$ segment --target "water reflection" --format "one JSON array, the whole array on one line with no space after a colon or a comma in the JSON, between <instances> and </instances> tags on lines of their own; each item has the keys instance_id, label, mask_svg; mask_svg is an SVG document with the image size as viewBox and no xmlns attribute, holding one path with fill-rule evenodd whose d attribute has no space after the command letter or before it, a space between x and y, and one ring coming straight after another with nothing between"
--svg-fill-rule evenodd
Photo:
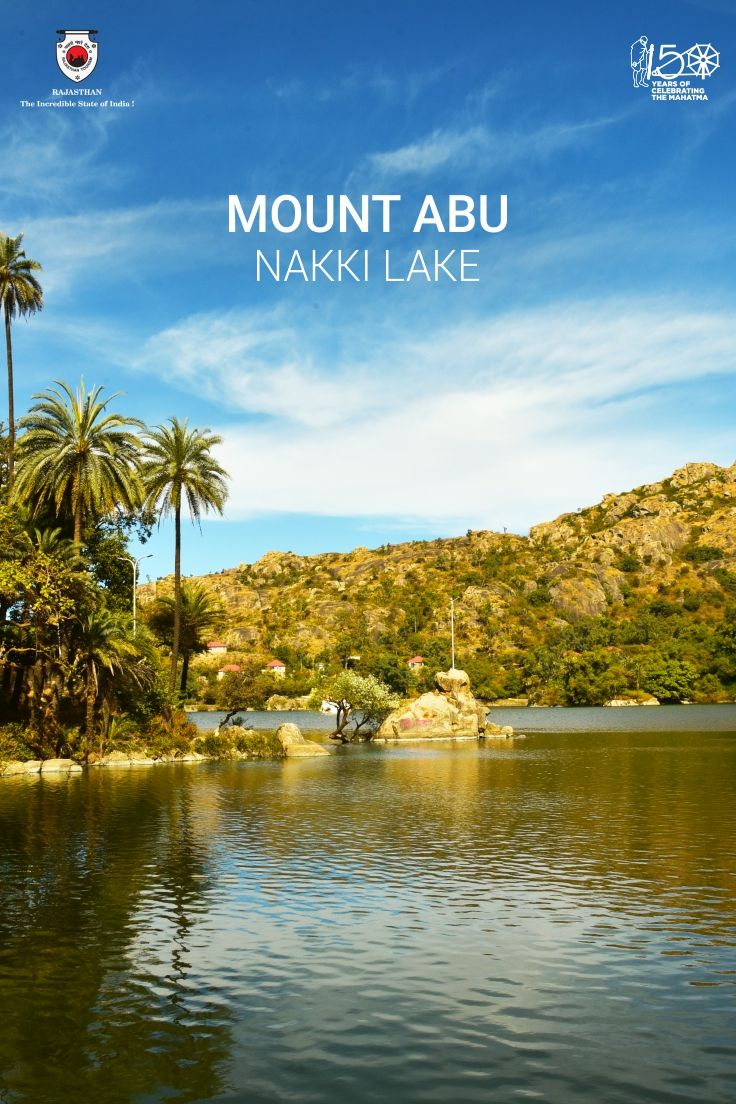
<instances>
[{"instance_id":1,"label":"water reflection","mask_svg":"<svg viewBox=\"0 0 736 1104\"><path fill-rule=\"evenodd\" d=\"M172 780L152 771L122 779L100 772L47 785L3 787L1 822L0 1006L3 1028L0 1038L1 1075L7 1099L28 1101L77 1100L126 1101L138 1098L192 1100L217 1094L222 1086L221 1068L231 1048L229 1005L203 996L189 952L193 926L206 911L205 897L213 888L207 870L207 841L195 831L187 786L172 788Z\"/></svg>"},{"instance_id":2,"label":"water reflection","mask_svg":"<svg viewBox=\"0 0 736 1104\"><path fill-rule=\"evenodd\" d=\"M0 791L3 909L0 919L0 1077L7 1101L131 1100L477 1101L535 1094L548 1101L732 1100L736 849L729 829L736 803L736 740L729 733L540 736L513 745L345 749L322 761L167 767L70 779L61 785L4 785Z\"/></svg>"}]
</instances>

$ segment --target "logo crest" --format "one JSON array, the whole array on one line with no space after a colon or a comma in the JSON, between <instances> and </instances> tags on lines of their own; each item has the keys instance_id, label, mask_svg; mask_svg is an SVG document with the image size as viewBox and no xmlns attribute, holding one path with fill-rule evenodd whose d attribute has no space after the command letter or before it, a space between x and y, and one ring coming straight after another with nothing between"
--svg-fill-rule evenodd
<instances>
[{"instance_id":1,"label":"logo crest","mask_svg":"<svg viewBox=\"0 0 736 1104\"><path fill-rule=\"evenodd\" d=\"M720 68L720 52L710 43L696 43L685 49L679 49L676 44L659 44L658 51L654 43L650 43L646 35L642 35L630 46L630 60L634 88L651 88L652 99L670 99L709 100L703 83Z\"/></svg>"},{"instance_id":2,"label":"logo crest","mask_svg":"<svg viewBox=\"0 0 736 1104\"><path fill-rule=\"evenodd\" d=\"M98 34L96 30L57 30L56 34L64 36L62 41L57 42L56 47L57 63L61 72L75 82L81 82L91 75L96 66L98 58L98 43L89 36Z\"/></svg>"}]
</instances>

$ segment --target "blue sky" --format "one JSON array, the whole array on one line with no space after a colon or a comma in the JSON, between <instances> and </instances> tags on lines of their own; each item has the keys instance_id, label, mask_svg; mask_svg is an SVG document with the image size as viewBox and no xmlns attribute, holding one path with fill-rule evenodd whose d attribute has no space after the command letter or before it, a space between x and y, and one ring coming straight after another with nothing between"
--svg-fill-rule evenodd
<instances>
[{"instance_id":1,"label":"blue sky","mask_svg":"<svg viewBox=\"0 0 736 1104\"><path fill-rule=\"evenodd\" d=\"M665 3L478 2L236 3L159 5L39 3L4 13L0 230L24 233L28 253L42 262L46 305L41 315L14 327L18 409L54 379L79 380L126 392L118 407L153 424L175 413L224 436L221 458L233 477L226 518L185 532L184 570L191 574L251 561L272 547L306 553L492 528L518 531L612 492L650 481L693 459L733 463L735 226L736 6L731 0L669 0ZM378 259L387 247L400 267L415 250L478 248L479 283L256 283L254 251L360 247ZM227 234L227 195L398 193L403 198L391 234ZM643 33L656 45L714 43L722 67L703 83L709 102L653 102L648 89L633 88L628 47ZM99 64L84 84L131 107L64 110L19 107L72 84L55 67L55 29L98 27ZM412 217L426 194L508 195L509 225L502 234L411 234ZM151 541L144 576L171 570L171 533L164 525Z\"/></svg>"}]
</instances>

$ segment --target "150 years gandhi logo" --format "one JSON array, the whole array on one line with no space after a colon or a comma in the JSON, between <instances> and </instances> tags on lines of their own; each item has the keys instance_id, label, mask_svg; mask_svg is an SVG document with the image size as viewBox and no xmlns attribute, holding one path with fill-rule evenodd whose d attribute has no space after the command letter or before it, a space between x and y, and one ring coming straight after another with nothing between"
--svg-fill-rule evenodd
<instances>
[{"instance_id":1,"label":"150 years gandhi logo","mask_svg":"<svg viewBox=\"0 0 736 1104\"><path fill-rule=\"evenodd\" d=\"M634 88L652 88L652 99L708 99L703 86L694 85L692 80L704 81L713 75L720 66L720 54L711 43L696 43L687 49L679 50L676 44L662 44L657 47L643 34L630 46L630 60Z\"/></svg>"},{"instance_id":2,"label":"150 years gandhi logo","mask_svg":"<svg viewBox=\"0 0 736 1104\"><path fill-rule=\"evenodd\" d=\"M63 40L57 42L56 47L57 63L61 72L75 82L80 82L87 78L95 69L98 58L98 43L90 37L97 34L97 30L57 30L57 34L63 36Z\"/></svg>"}]
</instances>

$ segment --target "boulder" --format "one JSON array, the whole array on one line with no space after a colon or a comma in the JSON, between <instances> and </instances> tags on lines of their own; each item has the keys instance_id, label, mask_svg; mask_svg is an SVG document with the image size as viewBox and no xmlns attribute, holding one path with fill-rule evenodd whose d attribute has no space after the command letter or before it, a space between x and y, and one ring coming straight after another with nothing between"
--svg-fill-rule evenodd
<instances>
[{"instance_id":1,"label":"boulder","mask_svg":"<svg viewBox=\"0 0 736 1104\"><path fill-rule=\"evenodd\" d=\"M459 693L466 691L470 694L470 679L466 672L453 668L445 672L438 672L435 677L435 680L439 690L446 694Z\"/></svg>"},{"instance_id":2,"label":"boulder","mask_svg":"<svg viewBox=\"0 0 736 1104\"><path fill-rule=\"evenodd\" d=\"M276 736L284 751L286 756L291 758L327 755L330 753L327 748L313 741L305 739L298 726L292 723L284 723L276 730Z\"/></svg>"},{"instance_id":3,"label":"boulder","mask_svg":"<svg viewBox=\"0 0 736 1104\"><path fill-rule=\"evenodd\" d=\"M10 760L0 766L0 774L7 776L33 774L39 774L41 767L41 761L24 761Z\"/></svg>"},{"instance_id":4,"label":"boulder","mask_svg":"<svg viewBox=\"0 0 736 1104\"><path fill-rule=\"evenodd\" d=\"M512 726L500 726L494 723L486 722L483 733L484 737L495 737L508 738L516 735Z\"/></svg>"},{"instance_id":5,"label":"boulder","mask_svg":"<svg viewBox=\"0 0 736 1104\"><path fill-rule=\"evenodd\" d=\"M123 752L115 750L104 755L99 761L99 765L106 767L113 767L117 768L130 766L130 756Z\"/></svg>"},{"instance_id":6,"label":"boulder","mask_svg":"<svg viewBox=\"0 0 736 1104\"><path fill-rule=\"evenodd\" d=\"M486 707L472 696L468 674L454 668L446 672L438 672L436 676L438 691L424 693L416 699L405 703L387 717L373 739L391 741L426 739L443 739L478 738L486 729Z\"/></svg>"},{"instance_id":7,"label":"boulder","mask_svg":"<svg viewBox=\"0 0 736 1104\"><path fill-rule=\"evenodd\" d=\"M53 758L43 762L41 766L41 774L60 773L78 773L82 771L82 767L71 759L63 758Z\"/></svg>"},{"instance_id":8,"label":"boulder","mask_svg":"<svg viewBox=\"0 0 736 1104\"><path fill-rule=\"evenodd\" d=\"M657 698L652 696L642 696L636 699L628 698L618 698L612 699L603 704L607 707L651 706L660 704Z\"/></svg>"}]
</instances>

